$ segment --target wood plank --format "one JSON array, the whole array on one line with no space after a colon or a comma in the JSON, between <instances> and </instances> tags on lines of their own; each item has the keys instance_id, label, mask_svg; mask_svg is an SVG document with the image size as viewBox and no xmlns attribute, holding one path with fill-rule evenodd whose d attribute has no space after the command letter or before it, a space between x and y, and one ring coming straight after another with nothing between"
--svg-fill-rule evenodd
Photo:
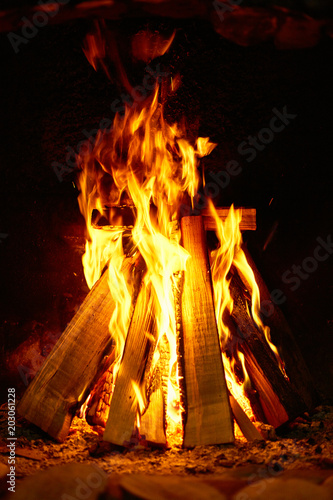
<instances>
[{"instance_id":1,"label":"wood plank","mask_svg":"<svg viewBox=\"0 0 333 500\"><path fill-rule=\"evenodd\" d=\"M167 398L170 352L168 341L165 333L159 340L158 351L159 349L159 358L155 367L152 373L145 373L145 382L147 389L148 406L141 418L140 425L140 435L142 439L148 443L148 445L153 444L165 447L167 443L166 432L166 420Z\"/></svg>"},{"instance_id":2,"label":"wood plank","mask_svg":"<svg viewBox=\"0 0 333 500\"><path fill-rule=\"evenodd\" d=\"M239 276L235 273L231 281L230 288L232 298L234 302L232 314L232 319L237 326L237 330L234 341L238 343L239 349L244 353L245 359L245 364L251 380L258 393L259 399L265 416L269 424L278 427L290 419L299 415L305 411L306 407L303 401L295 390L279 369L275 356L268 345L262 332L259 331L252 319L248 314L245 299L243 298L242 289Z\"/></svg>"},{"instance_id":3,"label":"wood plank","mask_svg":"<svg viewBox=\"0 0 333 500\"><path fill-rule=\"evenodd\" d=\"M235 209L238 208L242 210L242 219L240 223L240 231L251 230L256 230L256 209L253 208L235 207ZM204 209L201 214L204 220L204 224L206 231L216 231L216 224L214 218L210 214L209 209ZM216 212L219 217L223 222L227 218L229 211L229 207L216 207Z\"/></svg>"},{"instance_id":4,"label":"wood plank","mask_svg":"<svg viewBox=\"0 0 333 500\"><path fill-rule=\"evenodd\" d=\"M103 359L110 354L112 344L109 329L109 322L115 306L110 294L106 272L90 291L76 314L64 332L27 389L18 406L18 413L31 422L38 426L58 441L63 441L67 436L72 419L76 411L85 400L103 364Z\"/></svg>"},{"instance_id":5,"label":"wood plank","mask_svg":"<svg viewBox=\"0 0 333 500\"><path fill-rule=\"evenodd\" d=\"M229 397L231 409L234 417L239 427L245 438L249 441L259 440L263 440L262 436L248 417L244 410L241 407L233 395L230 394Z\"/></svg>"},{"instance_id":6,"label":"wood plank","mask_svg":"<svg viewBox=\"0 0 333 500\"><path fill-rule=\"evenodd\" d=\"M149 402L148 407L144 414L142 415L140 425L140 435L143 440L149 444L152 443L156 445L166 446L165 421L165 408L164 397L161 383L161 379L157 386L151 394L149 398Z\"/></svg>"},{"instance_id":7,"label":"wood plank","mask_svg":"<svg viewBox=\"0 0 333 500\"><path fill-rule=\"evenodd\" d=\"M119 370L115 384L114 392L112 396L109 415L104 434L104 440L120 446L126 446L130 444L132 435L136 428L138 404L133 384L133 382L140 388L144 377L145 371L148 367L154 345L152 337L156 338L155 297L150 283L147 285L143 282L139 292L130 326L128 332L123 355Z\"/></svg>"},{"instance_id":8,"label":"wood plank","mask_svg":"<svg viewBox=\"0 0 333 500\"><path fill-rule=\"evenodd\" d=\"M108 207L104 208L102 216L97 210L93 211L91 221L93 228L107 230L113 230L115 226L119 227L120 219L125 227L132 228L135 221L135 207L123 206L118 207ZM256 230L256 209L250 208L239 207L242 211L242 219L240 223L240 231L251 230ZM201 213L206 231L216 231L216 224L214 219L211 215L209 209L203 209ZM217 207L216 211L221 220L223 221L227 218L229 211L229 207Z\"/></svg>"},{"instance_id":9,"label":"wood plank","mask_svg":"<svg viewBox=\"0 0 333 500\"><path fill-rule=\"evenodd\" d=\"M212 288L203 219L200 215L181 218L182 245L190 253L185 272L181 300L183 359L185 380L184 380L186 395L186 419L184 431L184 447L224 443L228 443L234 440L232 419L220 348L214 308Z\"/></svg>"}]
</instances>

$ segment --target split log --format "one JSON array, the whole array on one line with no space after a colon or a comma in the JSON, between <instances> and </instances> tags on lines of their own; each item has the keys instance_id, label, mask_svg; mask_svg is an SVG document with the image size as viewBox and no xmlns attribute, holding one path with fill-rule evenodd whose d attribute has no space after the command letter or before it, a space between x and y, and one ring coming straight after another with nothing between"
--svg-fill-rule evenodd
<instances>
[{"instance_id":1,"label":"split log","mask_svg":"<svg viewBox=\"0 0 333 500\"><path fill-rule=\"evenodd\" d=\"M245 357L245 364L251 380L258 393L259 399L265 416L269 424L276 428L289 420L298 416L306 410L304 402L283 374L278 366L275 356L267 343L263 333L259 331L249 314L242 293L242 289L239 278L236 274L232 277L230 288L232 297L234 302L232 314L232 319L238 328L235 334L235 339L239 348L243 353Z\"/></svg>"},{"instance_id":2,"label":"split log","mask_svg":"<svg viewBox=\"0 0 333 500\"><path fill-rule=\"evenodd\" d=\"M161 380L159 380L158 386L151 394L149 398L149 403L146 412L142 415L140 423L140 436L145 442L166 446L165 421L165 402L161 382Z\"/></svg>"},{"instance_id":3,"label":"split log","mask_svg":"<svg viewBox=\"0 0 333 500\"><path fill-rule=\"evenodd\" d=\"M97 425L103 427L105 427L109 412L112 392L113 374L113 364L115 357L115 351L114 349L109 357L106 370L94 388L92 396L87 406L86 419L89 425Z\"/></svg>"},{"instance_id":4,"label":"split log","mask_svg":"<svg viewBox=\"0 0 333 500\"><path fill-rule=\"evenodd\" d=\"M203 220L201 216L182 217L181 224L182 244L190 255L185 270L181 301L184 378L186 397L186 415L184 431L184 446L189 447L199 445L206 445L232 442L234 440L231 414L220 348L214 308L212 287L205 234Z\"/></svg>"},{"instance_id":5,"label":"split log","mask_svg":"<svg viewBox=\"0 0 333 500\"><path fill-rule=\"evenodd\" d=\"M103 209L103 214L101 215L97 209L92 212L91 222L94 228L108 230L113 230L115 226L119 227L120 221L123 226L129 228L133 227L135 220L135 207L127 206L119 206L115 207L107 207ZM240 231L251 230L256 230L256 209L239 207L242 211L242 219L240 223ZM209 209L204 209L201 214L203 218L206 231L216 231L216 225L214 217L210 213ZM227 218L229 211L229 207L217 207L216 210L218 216L223 222Z\"/></svg>"},{"instance_id":6,"label":"split log","mask_svg":"<svg viewBox=\"0 0 333 500\"><path fill-rule=\"evenodd\" d=\"M164 334L159 340L158 348L159 352L159 359L155 368L151 376L146 377L146 384L148 388L147 392L148 406L141 418L140 425L140 435L143 440L150 444L152 443L164 446L166 446L166 420L167 398L169 372L170 352L167 336Z\"/></svg>"},{"instance_id":7,"label":"split log","mask_svg":"<svg viewBox=\"0 0 333 500\"><path fill-rule=\"evenodd\" d=\"M240 224L240 231L251 230L256 230L256 209L239 207L242 211L242 218ZM215 219L210 214L209 209L203 209L202 214L204 220L204 224L206 231L216 231L216 226ZM227 218L229 211L229 207L216 207L216 211L219 218L223 221Z\"/></svg>"},{"instance_id":8,"label":"split log","mask_svg":"<svg viewBox=\"0 0 333 500\"><path fill-rule=\"evenodd\" d=\"M112 347L111 336L109 330L109 321L114 308L114 304L109 291L107 272L105 272L89 293L76 314L64 332L27 389L18 406L19 414L42 429L58 441L63 441L67 436L73 416L88 395L91 388L99 373L104 358L109 355Z\"/></svg>"},{"instance_id":9,"label":"split log","mask_svg":"<svg viewBox=\"0 0 333 500\"><path fill-rule=\"evenodd\" d=\"M151 284L146 285L144 281L139 292L126 340L124 351L119 370L115 384L114 392L112 396L109 415L106 425L104 436L104 440L117 445L126 446L130 444L133 433L136 429L136 425L138 410L138 403L133 384L134 383L141 389L144 377L153 353L155 345L154 339L156 339L155 296ZM163 421L159 424L163 428Z\"/></svg>"},{"instance_id":10,"label":"split log","mask_svg":"<svg viewBox=\"0 0 333 500\"><path fill-rule=\"evenodd\" d=\"M300 395L309 409L314 408L318 402L318 395L311 375L300 350L296 342L292 331L286 319L281 310L273 301L270 293L246 246L243 249L249 264L252 269L259 288L262 307L262 314L266 325L270 328L272 337L280 347L282 356L290 381L294 388ZM241 279L246 287L248 286L243 276L239 273Z\"/></svg>"},{"instance_id":11,"label":"split log","mask_svg":"<svg viewBox=\"0 0 333 500\"><path fill-rule=\"evenodd\" d=\"M245 438L249 441L259 440L263 440L263 437L248 417L244 410L242 408L234 397L234 396L230 394L229 397L231 409L234 417L239 427Z\"/></svg>"}]
</instances>

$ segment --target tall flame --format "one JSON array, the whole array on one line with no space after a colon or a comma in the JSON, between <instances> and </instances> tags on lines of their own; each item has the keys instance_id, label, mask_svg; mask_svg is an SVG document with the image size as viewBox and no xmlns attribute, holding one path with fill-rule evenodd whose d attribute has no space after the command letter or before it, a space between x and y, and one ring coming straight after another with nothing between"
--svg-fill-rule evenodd
<instances>
[{"instance_id":1,"label":"tall flame","mask_svg":"<svg viewBox=\"0 0 333 500\"><path fill-rule=\"evenodd\" d=\"M170 355L169 368L169 413L175 420L182 421L178 404L173 404L177 393L177 343L173 289L175 273L185 270L188 254L180 244L180 230L177 223L179 208L185 194L192 200L199 188L198 159L209 153L214 146L208 139L199 138L193 146L185 137L185 131L175 124L170 126L164 119L162 105L158 102L159 87L145 103L127 108L123 117L116 115L113 130L109 132L101 132L91 153L77 159L82 170L78 180L81 191L79 202L81 210L86 219L88 236L83 263L88 286L92 286L99 277L103 268L107 263L110 292L116 306L110 321L110 333L116 341L117 352L116 374L124 347L130 319L132 288L124 269L126 257L123 247L123 239L126 229L121 222L109 232L96 229L91 225L91 211L97 209L102 215L105 204L116 208L124 197L135 207L135 223L131 233L132 246L145 262L146 272L144 279L145 286L151 285L156 297L157 347L164 334L168 339ZM138 402L146 401L144 395L138 396L138 389L143 392L144 388L135 386Z\"/></svg>"},{"instance_id":2,"label":"tall flame","mask_svg":"<svg viewBox=\"0 0 333 500\"><path fill-rule=\"evenodd\" d=\"M163 106L159 101L159 96L174 92L179 82L177 76L168 86L160 89L158 85L152 95L142 102L137 102L131 107L126 107L124 116L116 115L112 130L99 131L93 148L87 154L78 157L78 164L81 169L78 182L81 192L79 199L80 209L86 220L87 232L86 250L83 259L84 272L88 286L92 287L107 266L110 293L115 305L109 323L110 334L116 343L115 362L113 366L113 380L115 381L123 353L134 304L135 281L133 277L140 267L142 284L153 291L157 334L152 343L155 347L151 370L152 374L160 358L160 350L167 341L169 356L167 406L167 421L170 429L180 429L182 419L180 399L177 344L177 328L175 310L175 290L177 286L179 273L185 270L188 254L180 244L180 231L178 223L182 203L192 204L200 184L198 168L200 158L210 153L215 146L208 138L199 137L193 145L187 140L185 125L168 124L163 115ZM228 388L241 404L249 416L253 416L245 391L251 385L242 353L234 348L232 358L226 355L224 347L228 345L232 335L226 319L233 311L233 302L230 292L230 272L233 265L246 283L251 296L251 305L248 313L264 335L283 369L276 347L271 342L269 328L263 325L260 316L260 296L253 272L243 252L240 225L242 214L232 206L224 223L218 216L211 201L210 210L216 222L219 246L211 255L211 264L216 316ZM87 39L85 52L92 65L97 69L97 61L103 65L105 49L101 28L97 25L95 35ZM146 386L131 381L137 410L137 428L140 429L140 418L147 408ZM97 210L102 217L106 206L118 216L112 218L109 231L102 231L94 227L91 221L92 212ZM124 204L135 212L135 223L128 228L120 210ZM166 50L172 43L172 39L155 42ZM149 48L146 36L142 36L142 49L145 55ZM242 372L241 383L238 374Z\"/></svg>"},{"instance_id":3,"label":"tall flame","mask_svg":"<svg viewBox=\"0 0 333 500\"><path fill-rule=\"evenodd\" d=\"M228 387L238 401L243 401L242 406L249 415L253 417L245 391L251 387L251 382L245 364L244 356L234 343L229 343L232 334L225 318L231 316L233 309L233 300L230 293L230 283L231 279L230 272L232 265L236 268L249 290L251 298L251 308L248 312L259 330L263 332L268 343L276 357L282 372L284 373L283 364L276 347L271 341L269 327L264 325L259 315L260 307L260 293L252 269L248 263L242 247L242 238L240 230L240 225L242 214L240 209L235 210L232 204L225 222L219 218L211 200L209 204L210 211L215 220L217 229L216 233L219 241L219 247L211 253L212 263L212 276L216 315L219 332L224 365ZM232 345L232 356L231 360L225 353L225 346ZM243 382L239 382L236 372L236 365L243 374Z\"/></svg>"}]
</instances>

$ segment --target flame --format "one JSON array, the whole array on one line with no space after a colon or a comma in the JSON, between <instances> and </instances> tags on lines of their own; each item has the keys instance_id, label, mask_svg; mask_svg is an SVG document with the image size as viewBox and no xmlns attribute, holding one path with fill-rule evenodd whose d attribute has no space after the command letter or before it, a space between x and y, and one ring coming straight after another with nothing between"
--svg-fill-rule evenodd
<instances>
[{"instance_id":1,"label":"flame","mask_svg":"<svg viewBox=\"0 0 333 500\"><path fill-rule=\"evenodd\" d=\"M239 228L242 216L241 209L235 210L232 204L224 223L218 216L214 206L210 200L209 205L210 211L215 220L217 228L216 232L219 242L218 248L211 253L212 265L212 278L214 291L215 309L221 345L224 366L228 388L250 418L254 419L250 403L245 393L251 386L251 381L246 369L244 355L231 341L232 335L226 318L231 316L233 309L233 300L230 293L230 272L232 265L236 268L249 290L251 297L251 309L247 312L252 318L258 329L264 333L266 340L276 357L282 372L284 373L283 364L275 345L271 342L269 328L263 324L259 314L260 308L260 292L251 268L242 249L242 236ZM226 350L231 345L231 352L227 357ZM242 381L240 381L237 371L242 373Z\"/></svg>"},{"instance_id":2,"label":"flame","mask_svg":"<svg viewBox=\"0 0 333 500\"><path fill-rule=\"evenodd\" d=\"M186 130L175 124L170 125L164 120L163 107L158 101L159 87L146 102L127 108L123 117L116 115L112 132L99 132L95 145L90 153L77 158L81 171L78 183L81 190L79 204L87 225L87 241L83 264L87 283L91 287L99 277L104 267L108 265L108 277L110 292L116 306L110 320L110 333L116 342L116 361L114 371L114 381L121 360L131 315L133 288L128 272L124 272L128 258L124 251L123 242L126 229L123 225L113 227L110 232L93 228L91 221L92 211L97 209L102 215L105 204L116 210L124 196L135 206L136 218L131 234L131 244L135 254L140 255L145 264L144 286L151 286L156 297L155 306L157 329L156 350L162 337L166 336L169 348L168 415L176 424L181 422L181 406L179 400L177 353L177 339L174 298L175 273L185 270L188 254L180 244L180 230L177 223L178 211L184 196L188 196L192 201L197 192L200 180L198 172L199 158L209 153L215 146L207 139L199 138L193 146L185 137ZM146 399L143 388L135 384L134 389L139 409L137 414L143 414ZM153 364L157 362L158 357L154 357Z\"/></svg>"},{"instance_id":3,"label":"flame","mask_svg":"<svg viewBox=\"0 0 333 500\"><path fill-rule=\"evenodd\" d=\"M260 317L260 295L259 288L256 282L254 274L252 269L248 263L244 252L241 250L235 255L234 264L242 278L244 283L246 282L251 295L251 315L256 325L264 334L267 342L276 357L279 367L284 376L288 378L286 374L284 364L276 347L271 340L270 331L269 327L264 325Z\"/></svg>"},{"instance_id":4,"label":"flame","mask_svg":"<svg viewBox=\"0 0 333 500\"><path fill-rule=\"evenodd\" d=\"M116 115L112 129L100 131L92 148L76 159L81 170L78 181L81 192L79 199L80 209L86 220L87 240L83 263L87 285L92 287L106 267L109 287L114 306L109 325L110 333L116 344L113 378L114 384L122 357L135 300L135 275L139 275L145 287L150 288L155 298L151 302L156 320L156 336L149 332L154 350L149 373L153 373L159 362L162 345L167 341L169 356L167 386L167 439L169 444L178 444L182 435L182 411L178 357L175 294L178 285L177 276L185 270L189 255L180 244L179 214L181 205L192 204L200 185L198 167L200 158L211 153L215 146L208 138L199 137L193 145L186 137L185 123L171 125L165 120L160 95L164 96L178 88L181 79L177 76L168 85L164 82L161 89L157 84L154 93L142 102L135 102L132 107L126 107L124 116ZM246 392L251 386L243 354L235 347L230 350L232 334L227 321L233 310L233 301L230 293L231 267L236 268L251 295L251 303L248 313L263 334L283 369L277 349L271 342L269 328L262 323L260 316L260 296L253 272L243 252L240 225L242 214L232 206L224 223L218 216L211 201L210 210L216 222L219 247L211 253L215 309L227 384L229 390L253 421L254 417ZM137 39L137 57L146 60L167 50L171 45L174 35L168 40L161 40L157 35L144 32ZM85 54L96 70L98 62L107 71L104 61L107 52L101 27L97 22L95 33L86 39ZM140 419L149 404L146 383L132 381L137 417L137 430L140 430ZM109 231L102 231L92 225L91 218L93 210L103 215L106 207L111 208L113 224ZM133 208L135 219L134 226L126 227L119 209L124 205Z\"/></svg>"},{"instance_id":5,"label":"flame","mask_svg":"<svg viewBox=\"0 0 333 500\"><path fill-rule=\"evenodd\" d=\"M170 38L166 38L158 32L153 32L148 29L139 32L133 37L132 42L132 51L133 55L137 60L141 60L148 63L155 58L163 55L167 52L171 45L174 39L176 33L175 29Z\"/></svg>"},{"instance_id":6,"label":"flame","mask_svg":"<svg viewBox=\"0 0 333 500\"><path fill-rule=\"evenodd\" d=\"M106 55L106 45L105 38L103 35L99 24L95 22L95 27L94 32L87 34L84 41L83 51L87 59L96 72L98 67L98 62L103 60Z\"/></svg>"}]
</instances>

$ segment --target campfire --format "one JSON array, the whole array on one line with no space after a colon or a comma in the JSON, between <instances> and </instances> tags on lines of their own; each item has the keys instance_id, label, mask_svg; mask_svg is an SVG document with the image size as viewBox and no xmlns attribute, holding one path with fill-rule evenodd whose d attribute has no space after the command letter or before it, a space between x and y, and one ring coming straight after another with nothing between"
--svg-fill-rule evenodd
<instances>
[{"instance_id":1,"label":"campfire","mask_svg":"<svg viewBox=\"0 0 333 500\"><path fill-rule=\"evenodd\" d=\"M288 371L271 339L269 327L262 322L258 272L242 240L241 231L256 229L256 210L251 208L215 207L212 199L202 200L202 192L207 193L201 159L211 153L215 146L208 138L188 139L185 123L171 124L164 118L164 107L168 98L176 92L181 81L178 77L157 83L152 95L126 108L124 116L117 115L111 129L100 130L93 146L88 142L86 151L77 158L80 171L78 182L80 189L79 205L86 222L87 239L83 265L90 292L29 387L19 405L20 414L61 442L67 437L73 417L78 411L103 432L103 439L113 444L130 447L146 444L189 447L233 442L235 432L240 432L249 440L262 439L256 422L267 422L276 428L305 411L306 405L303 400L295 372L302 373L301 362ZM207 238L208 233L215 234L213 238Z\"/></svg>"}]
</instances>

